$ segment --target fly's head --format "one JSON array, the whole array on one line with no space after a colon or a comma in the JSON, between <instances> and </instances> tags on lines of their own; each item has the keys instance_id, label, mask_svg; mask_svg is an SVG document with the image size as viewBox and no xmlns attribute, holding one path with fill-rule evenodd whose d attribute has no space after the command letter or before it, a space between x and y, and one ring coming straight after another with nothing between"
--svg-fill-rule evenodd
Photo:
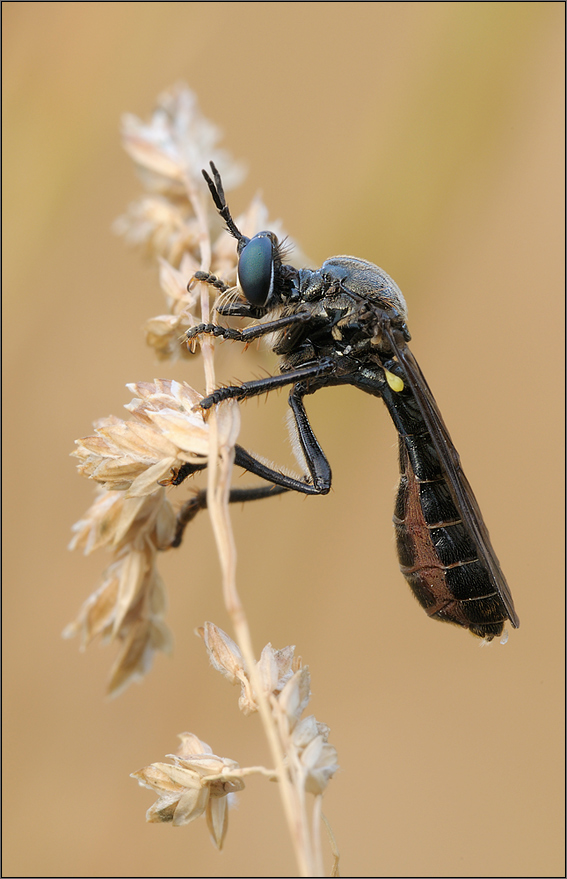
<instances>
[{"instance_id":1,"label":"fly's head","mask_svg":"<svg viewBox=\"0 0 567 879\"><path fill-rule=\"evenodd\" d=\"M294 280L297 270L290 266L283 265L285 246L272 231L262 231L250 238L242 234L234 222L227 204L220 175L213 162L210 162L212 177L204 170L202 172L218 212L225 222L229 232L237 241L238 264L237 271L237 283L251 312L255 315L265 314L284 302L297 298Z\"/></svg>"}]
</instances>

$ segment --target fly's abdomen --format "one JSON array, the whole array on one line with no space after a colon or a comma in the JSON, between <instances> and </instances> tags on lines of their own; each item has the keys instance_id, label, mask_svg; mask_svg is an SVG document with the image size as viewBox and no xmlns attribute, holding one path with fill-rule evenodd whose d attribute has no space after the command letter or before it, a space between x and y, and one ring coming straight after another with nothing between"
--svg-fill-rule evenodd
<instances>
[{"instance_id":1,"label":"fly's abdomen","mask_svg":"<svg viewBox=\"0 0 567 879\"><path fill-rule=\"evenodd\" d=\"M479 559L475 544L462 521L449 489L439 459L421 415L410 394L403 392L384 400L399 430L400 483L398 489L394 518L398 554L401 570L416 598L429 616L468 628L473 634L489 640L501 634L508 615L487 570Z\"/></svg>"}]
</instances>

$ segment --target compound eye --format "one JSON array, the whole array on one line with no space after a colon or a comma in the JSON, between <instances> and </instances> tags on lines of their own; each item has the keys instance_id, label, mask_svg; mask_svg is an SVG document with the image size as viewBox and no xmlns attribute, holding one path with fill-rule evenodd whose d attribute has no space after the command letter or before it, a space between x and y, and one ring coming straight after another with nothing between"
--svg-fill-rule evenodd
<instances>
[{"instance_id":1,"label":"compound eye","mask_svg":"<svg viewBox=\"0 0 567 879\"><path fill-rule=\"evenodd\" d=\"M273 278L274 270L271 238L264 235L254 237L245 246L240 254L238 266L238 282L246 298L251 305L264 306L268 300L273 288Z\"/></svg>"}]
</instances>

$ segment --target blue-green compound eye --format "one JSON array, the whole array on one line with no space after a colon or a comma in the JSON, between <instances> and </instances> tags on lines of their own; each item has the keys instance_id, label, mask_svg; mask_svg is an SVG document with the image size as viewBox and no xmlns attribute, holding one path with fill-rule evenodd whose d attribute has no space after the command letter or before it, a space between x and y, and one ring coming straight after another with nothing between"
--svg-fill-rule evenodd
<instances>
[{"instance_id":1,"label":"blue-green compound eye","mask_svg":"<svg viewBox=\"0 0 567 879\"><path fill-rule=\"evenodd\" d=\"M246 298L250 304L257 306L265 305L272 291L273 285L273 263L271 238L264 235L253 237L240 253L238 268L238 282Z\"/></svg>"}]
</instances>

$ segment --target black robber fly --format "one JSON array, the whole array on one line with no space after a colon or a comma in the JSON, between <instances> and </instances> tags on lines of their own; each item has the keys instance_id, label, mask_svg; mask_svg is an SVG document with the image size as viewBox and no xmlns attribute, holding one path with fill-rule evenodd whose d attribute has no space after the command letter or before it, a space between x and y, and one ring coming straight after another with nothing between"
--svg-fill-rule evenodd
<instances>
[{"instance_id":1,"label":"black robber fly","mask_svg":"<svg viewBox=\"0 0 567 879\"><path fill-rule=\"evenodd\" d=\"M199 402L203 411L227 399L241 400L290 385L289 403L307 475L300 480L271 468L237 445L235 463L266 480L269 485L251 489L234 489L230 501L250 500L291 490L307 494L327 494L331 486L331 469L311 427L303 402L305 397L325 387L348 384L382 399L398 431L400 475L394 518L400 568L420 604L430 617L462 626L487 641L502 634L506 619L517 629L519 619L475 497L430 388L407 344L411 339L406 323L406 302L396 283L381 269L368 261L344 255L331 257L318 270L298 269L284 263L284 247L272 231L262 231L250 239L240 232L229 213L219 172L211 161L212 176L202 171L217 209L237 243L239 299L222 298L216 312L226 316L245 316L256 321L242 331L206 323L187 331L187 340L208 334L245 343L268 334L274 334L273 351L280 356L278 375L218 389ZM180 514L177 543L186 521L207 503L202 492ZM230 288L212 274L199 272L194 276L225 293ZM171 480L176 485L199 466L184 465Z\"/></svg>"}]
</instances>

